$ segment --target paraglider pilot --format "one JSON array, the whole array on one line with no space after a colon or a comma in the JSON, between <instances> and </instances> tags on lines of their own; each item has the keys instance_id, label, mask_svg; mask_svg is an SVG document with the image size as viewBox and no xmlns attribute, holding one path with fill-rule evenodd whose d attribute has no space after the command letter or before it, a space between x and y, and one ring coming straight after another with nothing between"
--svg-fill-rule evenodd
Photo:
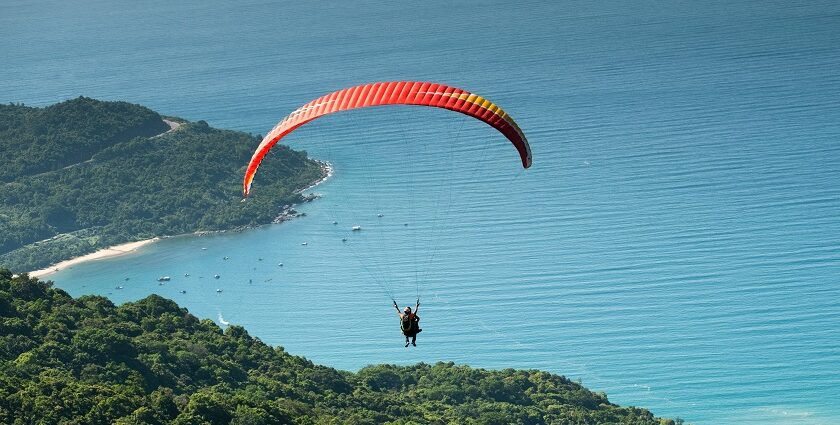
<instances>
[{"instance_id":1,"label":"paraglider pilot","mask_svg":"<svg viewBox=\"0 0 840 425\"><path fill-rule=\"evenodd\" d=\"M401 313L396 301L393 301L393 305L396 310L398 315L400 318L400 325L402 332L406 337L405 348L410 344L416 347L416 335L422 331L419 326L419 322L420 318L417 314L420 304L418 298L414 311L407 305Z\"/></svg>"}]
</instances>

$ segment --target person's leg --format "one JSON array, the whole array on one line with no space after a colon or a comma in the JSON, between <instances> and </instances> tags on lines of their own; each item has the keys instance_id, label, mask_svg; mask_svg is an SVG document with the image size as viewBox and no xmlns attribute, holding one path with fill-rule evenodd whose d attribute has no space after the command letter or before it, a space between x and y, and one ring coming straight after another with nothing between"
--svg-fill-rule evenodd
<instances>
[{"instance_id":1,"label":"person's leg","mask_svg":"<svg viewBox=\"0 0 840 425\"><path fill-rule=\"evenodd\" d=\"M415 333L412 337L411 344L416 347L416 335Z\"/></svg>"},{"instance_id":2,"label":"person's leg","mask_svg":"<svg viewBox=\"0 0 840 425\"><path fill-rule=\"evenodd\" d=\"M406 341L405 343L405 347L408 347L410 343L409 340L409 336L406 335L405 337Z\"/></svg>"}]
</instances>

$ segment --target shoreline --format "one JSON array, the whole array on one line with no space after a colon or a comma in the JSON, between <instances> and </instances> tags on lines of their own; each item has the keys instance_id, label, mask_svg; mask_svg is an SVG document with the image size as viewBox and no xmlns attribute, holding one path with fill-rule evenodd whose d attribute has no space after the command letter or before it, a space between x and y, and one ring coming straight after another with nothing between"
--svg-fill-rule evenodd
<instances>
[{"instance_id":1,"label":"shoreline","mask_svg":"<svg viewBox=\"0 0 840 425\"><path fill-rule=\"evenodd\" d=\"M101 249L91 253L65 260L41 269L28 272L29 277L42 278L62 270L85 262L117 257L127 255L136 252L139 248L171 236L160 236L149 239L121 244ZM297 191L298 194L314 188L327 180L334 175L334 167L328 162L325 161L313 160L319 164L324 175L311 183L306 187ZM299 216L296 212L292 214L287 214L289 210L282 210L278 218L283 217L279 220L277 219L271 224L278 224L288 220ZM184 235L200 236L208 233L227 232L224 230L220 231L208 232L200 231L186 234ZM311 200L317 199L314 196Z\"/></svg>"},{"instance_id":2,"label":"shoreline","mask_svg":"<svg viewBox=\"0 0 840 425\"><path fill-rule=\"evenodd\" d=\"M315 162L319 164L321 169L325 173L322 177L314 181L308 186L299 190L295 193L301 193L314 188L319 185L326 181L334 175L334 167L330 162L313 159L311 159Z\"/></svg>"},{"instance_id":3,"label":"shoreline","mask_svg":"<svg viewBox=\"0 0 840 425\"><path fill-rule=\"evenodd\" d=\"M121 244L102 249L82 256L69 259L50 266L46 268L28 272L29 277L42 278L61 270L77 265L81 263L126 255L134 252L141 247L152 243L161 239L159 236L154 238Z\"/></svg>"}]
</instances>

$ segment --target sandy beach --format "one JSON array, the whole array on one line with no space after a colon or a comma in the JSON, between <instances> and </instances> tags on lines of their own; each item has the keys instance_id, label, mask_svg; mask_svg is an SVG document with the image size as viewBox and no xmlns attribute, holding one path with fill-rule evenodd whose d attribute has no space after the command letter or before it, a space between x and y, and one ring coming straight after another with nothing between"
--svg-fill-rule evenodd
<instances>
[{"instance_id":1,"label":"sandy beach","mask_svg":"<svg viewBox=\"0 0 840 425\"><path fill-rule=\"evenodd\" d=\"M63 261L43 269L32 271L27 274L33 277L42 278L60 270L85 262L104 259L129 254L144 246L159 240L159 237L150 239L122 244L110 247L82 256Z\"/></svg>"},{"instance_id":2,"label":"sandy beach","mask_svg":"<svg viewBox=\"0 0 840 425\"><path fill-rule=\"evenodd\" d=\"M122 244L110 247L82 256L63 261L45 268L29 272L28 274L33 277L42 278L56 272L79 264L84 262L116 257L132 253L141 247L154 242L160 239L160 237L154 237L156 238ZM324 175L303 189L299 190L298 193L310 190L332 177L334 173L334 168L329 162L321 161L317 161L320 165ZM178 123L170 122L165 119L172 129L171 131L177 129Z\"/></svg>"}]
</instances>

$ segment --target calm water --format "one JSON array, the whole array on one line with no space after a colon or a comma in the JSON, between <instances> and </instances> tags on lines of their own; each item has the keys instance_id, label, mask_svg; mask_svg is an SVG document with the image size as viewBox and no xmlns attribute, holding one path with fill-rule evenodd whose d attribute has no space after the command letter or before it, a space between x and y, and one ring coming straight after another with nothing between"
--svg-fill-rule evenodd
<instances>
[{"instance_id":1,"label":"calm water","mask_svg":"<svg viewBox=\"0 0 840 425\"><path fill-rule=\"evenodd\" d=\"M202 2L4 1L0 7L0 101L42 106L80 95L141 103L163 113L261 135L297 106L328 91L362 82L398 79L434 80L464 87L494 100L516 117L533 144L534 168L521 173L514 150L488 127L444 112L416 108L352 112L301 128L289 142L335 164L336 177L316 189L324 198L300 208L308 217L243 233L167 239L128 257L85 264L51 277L73 295L99 292L121 303L159 292L201 316L241 325L263 340L328 365L352 370L374 362L404 363L450 360L487 368L540 368L569 376L623 404L637 405L699 424L735 423L840 424L840 36L840 2L457 2L367 2L340 6L302 2ZM393 291L403 305L421 290L424 330L417 349L404 350L386 292ZM160 274L174 277L163 287L154 282Z\"/></svg>"}]
</instances>

